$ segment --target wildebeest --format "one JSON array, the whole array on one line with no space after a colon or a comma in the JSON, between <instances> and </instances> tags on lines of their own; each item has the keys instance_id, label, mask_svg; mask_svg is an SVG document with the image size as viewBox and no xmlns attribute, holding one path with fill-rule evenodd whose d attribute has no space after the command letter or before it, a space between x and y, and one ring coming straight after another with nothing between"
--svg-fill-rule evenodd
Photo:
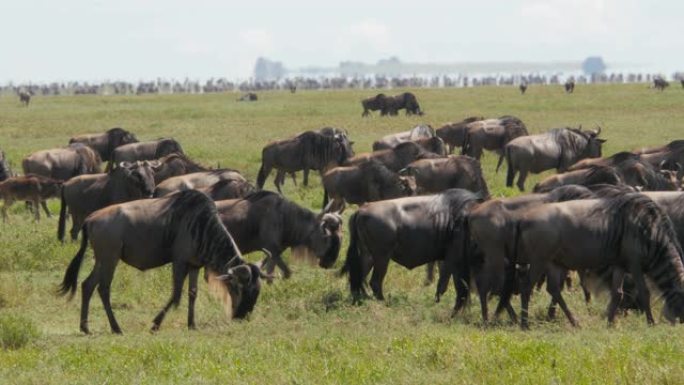
<instances>
[{"instance_id":1,"label":"wildebeest","mask_svg":"<svg viewBox=\"0 0 684 385\"><path fill-rule=\"evenodd\" d=\"M31 202L33 206L34 216L36 221L40 221L40 204L50 198L57 197L59 193L62 181L44 177L37 175L30 174L30 175L11 177L0 182L0 198L4 200L2 210L3 222L7 221L7 211L15 201L26 201Z\"/></svg>"},{"instance_id":2,"label":"wildebeest","mask_svg":"<svg viewBox=\"0 0 684 385\"><path fill-rule=\"evenodd\" d=\"M564 88L566 93L573 93L575 88L575 83L574 79L568 79L564 84Z\"/></svg>"},{"instance_id":3,"label":"wildebeest","mask_svg":"<svg viewBox=\"0 0 684 385\"><path fill-rule=\"evenodd\" d=\"M254 186L246 180L238 179L223 179L207 187L196 188L197 190L202 192L209 196L212 200L217 201L221 200L234 199L245 197L255 192L256 190Z\"/></svg>"},{"instance_id":4,"label":"wildebeest","mask_svg":"<svg viewBox=\"0 0 684 385\"><path fill-rule=\"evenodd\" d=\"M193 161L183 154L173 153L158 159L153 167L154 167L155 176L155 182L157 185L166 180L172 177L183 175L196 172L209 171L209 169Z\"/></svg>"},{"instance_id":5,"label":"wildebeest","mask_svg":"<svg viewBox=\"0 0 684 385\"><path fill-rule=\"evenodd\" d=\"M380 162L393 172L397 172L405 167L412 162L419 159L440 158L441 156L425 150L418 144L414 142L404 142L391 149L376 151L369 153L363 153L348 159L345 165L358 165L374 159Z\"/></svg>"},{"instance_id":6,"label":"wildebeest","mask_svg":"<svg viewBox=\"0 0 684 385\"><path fill-rule=\"evenodd\" d=\"M526 93L528 86L528 84L526 83L521 83L519 86L520 93L523 95Z\"/></svg>"},{"instance_id":7,"label":"wildebeest","mask_svg":"<svg viewBox=\"0 0 684 385\"><path fill-rule=\"evenodd\" d=\"M332 267L338 257L341 244L341 228L342 220L338 213L326 213L316 214L272 192L260 191L241 199L225 200L216 203L221 220L233 237L240 250L245 253L266 249L269 255L264 267L268 274L272 273L276 265L280 268L285 279L291 277L291 271L280 255L288 248L293 248L296 254L297 249L304 248L319 259L319 266L326 268Z\"/></svg>"},{"instance_id":8,"label":"wildebeest","mask_svg":"<svg viewBox=\"0 0 684 385\"><path fill-rule=\"evenodd\" d=\"M74 176L85 174L99 173L101 160L98 154L89 147L81 144L73 144L66 148L62 148L38 151L33 153L22 160L22 167L25 175L34 174L59 180L65 181Z\"/></svg>"},{"instance_id":9,"label":"wildebeest","mask_svg":"<svg viewBox=\"0 0 684 385\"><path fill-rule=\"evenodd\" d=\"M110 159L115 148L124 145L138 142L136 136L132 133L120 127L116 127L110 129L103 133L99 134L93 134L81 135L73 137L69 140L69 144L80 143L89 146L98 153L101 159L106 161Z\"/></svg>"},{"instance_id":10,"label":"wildebeest","mask_svg":"<svg viewBox=\"0 0 684 385\"><path fill-rule=\"evenodd\" d=\"M279 171L274 182L279 192L281 192L281 186L284 180L284 173L292 173L300 170L304 171L303 184L308 185L308 170L317 170L322 173L331 168L343 164L354 154L348 136L338 134L331 137L317 132L307 131L293 138L273 142L264 147L262 151L262 163L258 173L257 182L257 188L262 189L268 176L274 168Z\"/></svg>"},{"instance_id":11,"label":"wildebeest","mask_svg":"<svg viewBox=\"0 0 684 385\"><path fill-rule=\"evenodd\" d=\"M58 240L63 241L65 232L67 209L72 219L71 239L75 241L87 216L95 211L110 205L145 198L150 198L155 188L153 166L147 161L133 163L123 162L109 173L77 176L64 183L61 193L61 205L58 226Z\"/></svg>"},{"instance_id":12,"label":"wildebeest","mask_svg":"<svg viewBox=\"0 0 684 385\"><path fill-rule=\"evenodd\" d=\"M465 135L469 123L484 120L484 117L469 117L460 122L449 123L435 130L435 134L443 140L447 146L448 154L453 154L455 147L461 147L464 145Z\"/></svg>"},{"instance_id":13,"label":"wildebeest","mask_svg":"<svg viewBox=\"0 0 684 385\"><path fill-rule=\"evenodd\" d=\"M544 203L593 198L595 193L584 187L571 185L558 188L546 194L530 194L509 198L490 200L472 207L467 216L464 229L468 243L463 246L467 254L458 259L453 255L448 256L441 271L436 296L437 300L445 292L451 274L460 271L470 271L476 284L480 299L483 321L488 323L488 312L487 301L491 292L502 295L497 310L497 314L505 308L513 320L517 318L510 305L510 297L514 278L513 269L515 265L508 247L511 243L510 238L514 232L518 211ZM462 308L463 302L458 300L454 308L454 315Z\"/></svg>"},{"instance_id":14,"label":"wildebeest","mask_svg":"<svg viewBox=\"0 0 684 385\"><path fill-rule=\"evenodd\" d=\"M430 194L438 193L451 188L459 188L481 193L484 198L489 198L489 193L486 182L484 179L481 167L480 162L468 156L452 156L446 158L434 159L423 159L412 162L405 168L400 171L400 175L406 175L414 178L416 187L416 194Z\"/></svg>"},{"instance_id":15,"label":"wildebeest","mask_svg":"<svg viewBox=\"0 0 684 385\"><path fill-rule=\"evenodd\" d=\"M595 131L583 131L579 128L557 128L543 134L525 136L514 139L505 146L504 150L508 168L507 173L506 186L512 187L515 176L519 172L517 187L524 192L524 184L528 173L539 173L549 169L555 169L559 172L564 172L573 164L582 159L601 156L601 147L605 140L598 137L601 131L600 127Z\"/></svg>"},{"instance_id":16,"label":"wildebeest","mask_svg":"<svg viewBox=\"0 0 684 385\"><path fill-rule=\"evenodd\" d=\"M152 330L158 330L167 311L180 302L184 282L189 276L188 328L195 329L194 311L199 271L203 266L208 273L209 280L222 282L223 288L230 297L232 318L243 318L254 309L260 290L261 271L257 266L245 262L233 239L218 217L215 204L205 194L191 190L161 198L128 202L110 206L95 212L87 218L82 229L81 247L67 268L59 293L73 295L77 288L78 273L89 242L94 252L95 263L92 271L82 284L82 300L80 330L88 335L88 310L91 297L97 286L112 332L121 333L110 304L110 286L119 260L140 270L146 270L172 263L173 279L173 289L171 299L154 319Z\"/></svg>"},{"instance_id":17,"label":"wildebeest","mask_svg":"<svg viewBox=\"0 0 684 385\"><path fill-rule=\"evenodd\" d=\"M357 165L336 167L326 172L322 178L324 189L323 207L327 207L330 198L332 210L343 210L346 202L359 205L364 203L395 198L412 195L412 190L409 184L397 174L389 170L379 161L372 159Z\"/></svg>"},{"instance_id":18,"label":"wildebeest","mask_svg":"<svg viewBox=\"0 0 684 385\"><path fill-rule=\"evenodd\" d=\"M409 92L407 92L394 96L388 96L381 93L369 98L362 100L361 104L364 110L362 114L363 117L369 116L369 111L375 111L380 110L381 116L390 115L397 115L399 110L405 109L407 115L423 115L423 111L421 110L415 95Z\"/></svg>"},{"instance_id":19,"label":"wildebeest","mask_svg":"<svg viewBox=\"0 0 684 385\"><path fill-rule=\"evenodd\" d=\"M624 183L620 174L615 168L608 166L595 165L588 168L581 169L553 175L546 178L534 186L533 192L538 193L543 193L548 192L558 187L565 185L577 185L588 186L598 184L602 184L619 185Z\"/></svg>"},{"instance_id":20,"label":"wildebeest","mask_svg":"<svg viewBox=\"0 0 684 385\"><path fill-rule=\"evenodd\" d=\"M664 92L665 88L669 87L669 82L662 78L658 77L657 77L653 79L653 84L654 88L659 90Z\"/></svg>"},{"instance_id":21,"label":"wildebeest","mask_svg":"<svg viewBox=\"0 0 684 385\"><path fill-rule=\"evenodd\" d=\"M382 284L390 259L409 269L431 262L442 260L450 253L462 253L463 222L468 208L481 200L480 196L466 190L452 189L436 195L403 198L367 203L351 216L349 224L350 242L343 271L348 272L351 291L356 301L365 294L364 285L365 277L372 270L370 285L376 299L384 299ZM455 280L459 296L464 302L467 288L463 287L464 281L460 278Z\"/></svg>"},{"instance_id":22,"label":"wildebeest","mask_svg":"<svg viewBox=\"0 0 684 385\"><path fill-rule=\"evenodd\" d=\"M619 290L622 286L622 276L626 273L631 274L636 286L637 297L649 323L654 323L650 308L650 296L644 277L648 275L662 293L665 300L666 314L684 319L684 267L682 263L682 251L671 223L666 214L649 198L640 194L632 193L605 199L563 202L536 206L524 212L518 222L511 248L514 262L519 268L522 310L521 327L528 328L528 307L533 284L548 269L567 268L577 270L597 270L610 267L614 278L607 318L612 324L620 299ZM560 284L553 274L547 274L547 290L559 305L573 326L578 324L561 295Z\"/></svg>"},{"instance_id":23,"label":"wildebeest","mask_svg":"<svg viewBox=\"0 0 684 385\"><path fill-rule=\"evenodd\" d=\"M258 99L257 93L249 92L244 94L241 97L236 100L238 101L257 101Z\"/></svg>"},{"instance_id":24,"label":"wildebeest","mask_svg":"<svg viewBox=\"0 0 684 385\"><path fill-rule=\"evenodd\" d=\"M482 154L485 149L496 152L500 156L497 166L497 172L503 160L504 148L507 143L519 137L529 135L526 127L520 119L510 116L503 116L497 119L488 119L469 123L465 133L464 142L462 149L462 155L467 155L479 160Z\"/></svg>"},{"instance_id":25,"label":"wildebeest","mask_svg":"<svg viewBox=\"0 0 684 385\"><path fill-rule=\"evenodd\" d=\"M208 188L218 182L224 180L232 180L247 183L246 179L239 171L232 169L219 169L215 170L205 171L171 177L162 182L155 188L154 197L161 197L178 191L182 191L192 189L197 189Z\"/></svg>"},{"instance_id":26,"label":"wildebeest","mask_svg":"<svg viewBox=\"0 0 684 385\"><path fill-rule=\"evenodd\" d=\"M414 141L425 138L431 138L435 136L435 130L429 125L422 124L415 127L410 130L394 134L387 135L373 143L372 147L373 151L376 151L384 149L390 149L396 147L398 144L410 141Z\"/></svg>"},{"instance_id":27,"label":"wildebeest","mask_svg":"<svg viewBox=\"0 0 684 385\"><path fill-rule=\"evenodd\" d=\"M31 99L32 93L29 91L20 91L18 94L20 102L21 103L22 103L26 106L24 107L28 107Z\"/></svg>"},{"instance_id":28,"label":"wildebeest","mask_svg":"<svg viewBox=\"0 0 684 385\"><path fill-rule=\"evenodd\" d=\"M183 150L179 142L172 138L164 138L153 141L131 143L120 146L114 149L108 163L107 170L111 169L114 165L124 161L131 162L158 159L173 153L184 154Z\"/></svg>"}]
</instances>

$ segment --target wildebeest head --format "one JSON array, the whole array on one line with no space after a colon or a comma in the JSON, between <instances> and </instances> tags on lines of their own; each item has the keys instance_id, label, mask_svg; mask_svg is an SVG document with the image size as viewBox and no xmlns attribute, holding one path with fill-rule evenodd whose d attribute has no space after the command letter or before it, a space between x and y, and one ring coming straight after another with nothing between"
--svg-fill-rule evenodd
<instances>
[{"instance_id":1,"label":"wildebeest head","mask_svg":"<svg viewBox=\"0 0 684 385\"><path fill-rule=\"evenodd\" d=\"M132 133L124 129L119 127L115 127L107 131L109 145L111 149L127 144L134 143L138 142L136 136Z\"/></svg>"},{"instance_id":2,"label":"wildebeest head","mask_svg":"<svg viewBox=\"0 0 684 385\"><path fill-rule=\"evenodd\" d=\"M174 139L170 138L166 138L164 139L160 139L158 144L156 150L155 158L159 158L173 153L184 154L183 150L179 142Z\"/></svg>"},{"instance_id":3,"label":"wildebeest head","mask_svg":"<svg viewBox=\"0 0 684 385\"><path fill-rule=\"evenodd\" d=\"M318 217L318 225L316 229L312 231L309 241L308 247L316 256L319 260L319 266L323 268L331 268L337 260L341 246L341 236L342 218L337 212L329 213L323 212Z\"/></svg>"},{"instance_id":4,"label":"wildebeest head","mask_svg":"<svg viewBox=\"0 0 684 385\"><path fill-rule=\"evenodd\" d=\"M346 134L342 133L338 133L333 136L335 143L335 151L338 156L337 160L339 164L343 164L348 159L354 156L354 152L352 147L353 143L349 139Z\"/></svg>"},{"instance_id":5,"label":"wildebeest head","mask_svg":"<svg viewBox=\"0 0 684 385\"><path fill-rule=\"evenodd\" d=\"M597 158L602 156L602 146L606 141L606 139L599 138L601 131L601 127L598 125L596 130L586 131L582 131L581 126L575 131L578 132L585 136L588 141L586 146L584 150L586 157L593 158Z\"/></svg>"},{"instance_id":6,"label":"wildebeest head","mask_svg":"<svg viewBox=\"0 0 684 385\"><path fill-rule=\"evenodd\" d=\"M131 190L134 194L138 193L147 198L152 197L155 187L156 187L154 177L154 167L156 167L158 162L154 161L140 161L136 162L123 162L119 163L119 167L112 173L119 173L124 180L129 190Z\"/></svg>"},{"instance_id":7,"label":"wildebeest head","mask_svg":"<svg viewBox=\"0 0 684 385\"><path fill-rule=\"evenodd\" d=\"M257 301L261 287L260 278L271 278L264 274L257 266L251 263L246 263L228 269L225 274L217 277L224 285L231 299L232 313L232 318L243 319L253 310Z\"/></svg>"}]
</instances>

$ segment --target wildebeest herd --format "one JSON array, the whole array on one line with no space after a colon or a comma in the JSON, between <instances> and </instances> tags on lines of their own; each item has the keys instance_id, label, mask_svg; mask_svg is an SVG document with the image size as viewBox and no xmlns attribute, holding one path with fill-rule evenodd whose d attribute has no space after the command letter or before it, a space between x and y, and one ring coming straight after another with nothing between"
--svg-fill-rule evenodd
<instances>
[{"instance_id":1,"label":"wildebeest herd","mask_svg":"<svg viewBox=\"0 0 684 385\"><path fill-rule=\"evenodd\" d=\"M483 321L489 321L488 302L492 295L499 297L495 315L504 310L515 323L519 318L510 301L515 293L521 297L520 326L528 327L528 305L534 286L545 284L551 299L548 316L553 317L558 305L573 326L579 324L561 294L571 271L577 272L588 300L590 280L610 290L607 318L612 323L618 310L627 306L627 297L635 298L636 306L653 323L648 278L664 298L666 319L684 322L684 192L680 192L684 168L684 139L660 147L621 152L603 159L601 128L559 127L532 136L518 117L508 115L497 118L471 117L436 128L424 125L377 139L369 152L355 154L348 130L330 127L307 131L265 145L255 187L236 169L210 169L190 159L173 137L141 142L134 134L121 128L70 138L65 147L38 151L22 159L23 176L14 176L0 151L0 197L4 198L3 220L7 221L7 209L14 201L26 201L38 221L41 208L50 216L45 200L58 197L61 201L56 237L64 242L67 219L72 219L71 240L81 239L81 246L67 269L58 293L74 296L79 270L89 245L94 250L94 268L82 284L81 330L88 334L88 305L96 287L113 332L121 333L110 303L110 286L119 260L142 271L172 263L173 295L153 321L153 331L159 328L168 309L179 303L185 279L189 281L188 327L195 328L194 309L201 267L208 284L224 298L233 318L244 318L255 308L263 279L271 283L277 266L285 279L293 274L281 255L286 249L316 257L321 268L332 268L342 250L343 212L349 204L358 205L348 222L349 245L341 273L347 275L353 302L366 298L366 277L374 297L384 299L383 283L390 259L408 268L440 265L436 299L442 298L452 277L456 291L455 316L466 305L472 288L479 294ZM511 187L518 173L517 187L523 192L527 174L553 169L559 172L537 183L533 193L511 198L491 198L479 160L485 150L499 155L497 170L507 161L506 184ZM289 174L296 186L296 172L303 171L303 185L307 185L310 170L319 172L323 188L322 210L312 211L283 197L281 187ZM373 109L390 116L405 108L408 114L423 114L413 93L390 97L381 94L363 101L364 117ZM263 251L264 259L260 265L247 262L241 253ZM268 177L275 169L275 193L263 190ZM452 155L460 147L462 155Z\"/></svg>"}]
</instances>

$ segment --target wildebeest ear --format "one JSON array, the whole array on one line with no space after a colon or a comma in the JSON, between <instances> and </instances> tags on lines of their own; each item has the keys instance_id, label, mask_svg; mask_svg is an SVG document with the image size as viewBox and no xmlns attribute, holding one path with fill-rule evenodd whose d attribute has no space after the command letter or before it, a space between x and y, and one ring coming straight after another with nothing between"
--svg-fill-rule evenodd
<instances>
[{"instance_id":1,"label":"wildebeest ear","mask_svg":"<svg viewBox=\"0 0 684 385\"><path fill-rule=\"evenodd\" d=\"M123 161L118 164L118 166L121 168L130 168L132 165L132 163L125 161Z\"/></svg>"},{"instance_id":2,"label":"wildebeest ear","mask_svg":"<svg viewBox=\"0 0 684 385\"><path fill-rule=\"evenodd\" d=\"M605 143L607 140L608 139L598 138L596 140L601 143Z\"/></svg>"}]
</instances>

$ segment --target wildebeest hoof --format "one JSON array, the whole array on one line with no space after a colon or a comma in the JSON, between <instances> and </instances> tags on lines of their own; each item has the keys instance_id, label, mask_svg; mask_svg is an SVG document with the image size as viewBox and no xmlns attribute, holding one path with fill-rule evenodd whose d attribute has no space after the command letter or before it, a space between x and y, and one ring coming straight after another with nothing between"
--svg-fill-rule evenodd
<instances>
[{"instance_id":1,"label":"wildebeest hoof","mask_svg":"<svg viewBox=\"0 0 684 385\"><path fill-rule=\"evenodd\" d=\"M160 325L155 323L150 330L150 332L154 333L158 331L160 327Z\"/></svg>"}]
</instances>

